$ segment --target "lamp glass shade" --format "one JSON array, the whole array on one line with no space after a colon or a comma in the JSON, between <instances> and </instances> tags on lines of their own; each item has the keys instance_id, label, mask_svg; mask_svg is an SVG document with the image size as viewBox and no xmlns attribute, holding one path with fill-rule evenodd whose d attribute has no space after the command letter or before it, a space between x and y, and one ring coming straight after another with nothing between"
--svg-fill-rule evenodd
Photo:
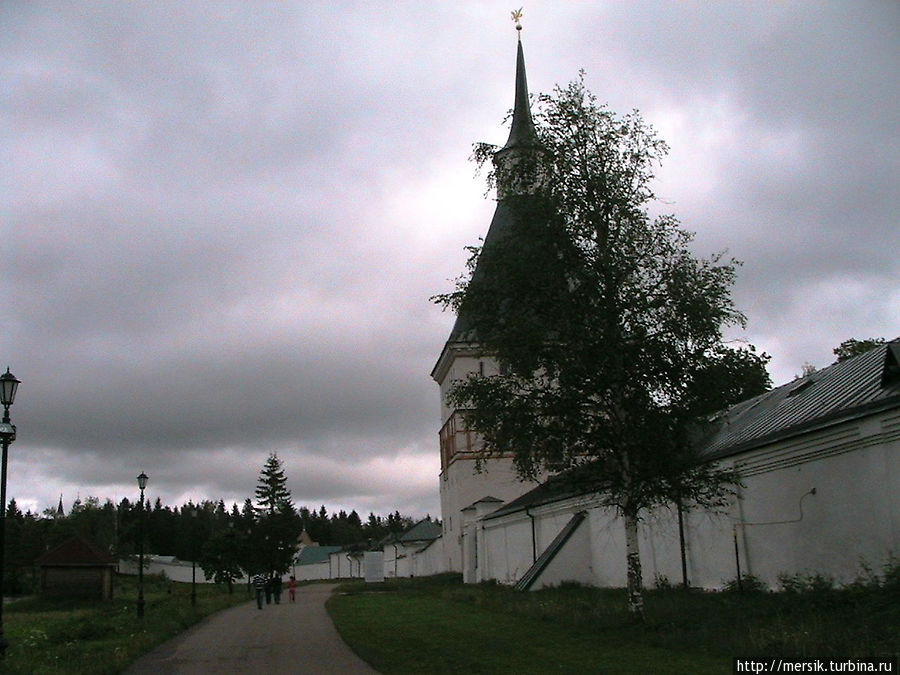
<instances>
[{"instance_id":1,"label":"lamp glass shade","mask_svg":"<svg viewBox=\"0 0 900 675\"><path fill-rule=\"evenodd\" d=\"M144 490L147 484L148 477L143 471L137 478L139 489Z\"/></svg>"},{"instance_id":2,"label":"lamp glass shade","mask_svg":"<svg viewBox=\"0 0 900 675\"><path fill-rule=\"evenodd\" d=\"M13 404L18 386L21 382L10 372L8 367L6 373L0 375L0 403L7 407Z\"/></svg>"}]
</instances>

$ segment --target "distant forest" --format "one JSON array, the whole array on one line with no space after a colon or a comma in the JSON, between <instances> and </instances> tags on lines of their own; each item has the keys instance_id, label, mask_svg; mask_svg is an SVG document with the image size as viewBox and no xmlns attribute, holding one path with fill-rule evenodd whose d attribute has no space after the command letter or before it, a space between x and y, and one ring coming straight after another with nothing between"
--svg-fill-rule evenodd
<instances>
[{"instance_id":1,"label":"distant forest","mask_svg":"<svg viewBox=\"0 0 900 675\"><path fill-rule=\"evenodd\" d=\"M102 503L95 496L83 500L77 499L67 514L51 507L40 514L21 511L13 498L8 505L5 528L6 573L5 588L8 593L22 592L29 583L34 559L78 533L101 549L115 556L125 557L136 554L141 518L140 503L124 499L116 505L109 499ZM182 560L203 560L215 546L208 546L216 542L230 543L236 551L261 548L252 541L265 526L265 515L247 498L241 509L235 503L229 511L223 501L189 502L179 508L164 505L158 497L152 505L145 503L144 537L146 554L170 555ZM371 513L364 522L355 510L328 514L325 505L316 510L305 507L293 509L282 515L281 530L294 542L304 528L312 540L322 545L349 545L372 546L392 534L403 532L415 523L413 519L395 512L384 517ZM253 568L252 550L246 550L240 567Z\"/></svg>"}]
</instances>

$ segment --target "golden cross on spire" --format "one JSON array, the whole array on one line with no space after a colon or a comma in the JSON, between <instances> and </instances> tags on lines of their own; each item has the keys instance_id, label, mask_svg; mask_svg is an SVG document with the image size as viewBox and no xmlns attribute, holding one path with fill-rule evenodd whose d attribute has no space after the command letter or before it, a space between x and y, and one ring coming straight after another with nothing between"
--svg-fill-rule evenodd
<instances>
[{"instance_id":1,"label":"golden cross on spire","mask_svg":"<svg viewBox=\"0 0 900 675\"><path fill-rule=\"evenodd\" d=\"M521 34L522 28L521 21L523 14L523 7L521 7L517 10L513 10L511 13L511 18L515 25L516 30Z\"/></svg>"}]
</instances>

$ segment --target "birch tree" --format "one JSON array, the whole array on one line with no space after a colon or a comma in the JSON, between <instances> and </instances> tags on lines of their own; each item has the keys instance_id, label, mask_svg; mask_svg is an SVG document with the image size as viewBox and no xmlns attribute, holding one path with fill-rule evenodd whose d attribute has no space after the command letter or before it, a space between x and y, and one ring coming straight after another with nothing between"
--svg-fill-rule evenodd
<instances>
[{"instance_id":1,"label":"birch tree","mask_svg":"<svg viewBox=\"0 0 900 675\"><path fill-rule=\"evenodd\" d=\"M739 478L734 472L700 460L690 439L698 419L770 386L765 367L767 355L724 342L724 329L743 326L746 318L732 303L731 290L739 262L720 252L701 259L691 251L692 234L682 229L675 215L652 215L654 170L668 149L636 111L623 117L612 112L585 89L583 78L540 98L534 118L541 149L525 162L491 164L496 148L477 144L474 159L489 168L489 185L516 183L503 172L527 172L536 188L500 199L513 215L511 226L487 245L472 248L467 270L453 291L434 299L465 317L481 352L498 359L498 375L472 374L449 389L449 404L464 410L465 422L484 439L482 457L511 452L520 478L533 478L545 470L565 472L621 515L625 528L629 608L636 618L643 618L643 592L637 525L646 509L676 502L707 507L723 507Z\"/></svg>"}]
</instances>

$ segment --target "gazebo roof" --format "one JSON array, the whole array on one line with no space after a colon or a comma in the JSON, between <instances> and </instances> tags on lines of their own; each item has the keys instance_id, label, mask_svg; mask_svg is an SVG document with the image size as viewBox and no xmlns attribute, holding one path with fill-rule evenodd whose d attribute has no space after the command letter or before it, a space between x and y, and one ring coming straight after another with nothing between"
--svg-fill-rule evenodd
<instances>
[{"instance_id":1,"label":"gazebo roof","mask_svg":"<svg viewBox=\"0 0 900 675\"><path fill-rule=\"evenodd\" d=\"M74 536L39 557L34 563L39 566L102 566L115 565L118 561L113 557L105 553L81 536Z\"/></svg>"}]
</instances>

